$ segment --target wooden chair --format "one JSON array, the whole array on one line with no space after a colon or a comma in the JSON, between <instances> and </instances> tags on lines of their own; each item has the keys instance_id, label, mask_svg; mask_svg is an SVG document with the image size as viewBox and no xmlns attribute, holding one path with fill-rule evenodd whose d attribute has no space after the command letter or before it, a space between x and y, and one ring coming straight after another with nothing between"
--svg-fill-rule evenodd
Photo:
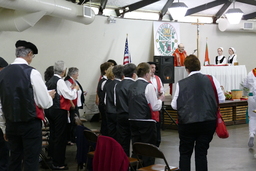
<instances>
[{"instance_id":1,"label":"wooden chair","mask_svg":"<svg viewBox=\"0 0 256 171\"><path fill-rule=\"evenodd\" d=\"M138 159L139 159L139 155L142 156L146 156L151 157L160 158L164 160L165 164L156 164L145 167L142 167L137 170L140 171L175 171L179 170L178 167L169 166L169 165L162 151L160 151L158 147L154 145L146 143L143 143L137 142L133 144L133 152L137 158ZM142 164L140 161L140 165L142 166Z\"/></svg>"}]
</instances>

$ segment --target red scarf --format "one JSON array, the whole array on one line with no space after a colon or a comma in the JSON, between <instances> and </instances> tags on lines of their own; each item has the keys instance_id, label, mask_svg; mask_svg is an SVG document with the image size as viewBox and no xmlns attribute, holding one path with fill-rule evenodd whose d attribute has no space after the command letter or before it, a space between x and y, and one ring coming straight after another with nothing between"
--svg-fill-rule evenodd
<instances>
[{"instance_id":1,"label":"red scarf","mask_svg":"<svg viewBox=\"0 0 256 171\"><path fill-rule=\"evenodd\" d=\"M251 70L253 71L252 72L256 78L256 68L255 68Z\"/></svg>"}]
</instances>

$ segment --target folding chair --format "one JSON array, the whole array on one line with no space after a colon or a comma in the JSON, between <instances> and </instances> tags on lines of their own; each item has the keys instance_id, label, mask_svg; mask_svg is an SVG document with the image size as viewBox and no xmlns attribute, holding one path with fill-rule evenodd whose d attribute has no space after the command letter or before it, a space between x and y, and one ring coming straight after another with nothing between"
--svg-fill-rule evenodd
<instances>
[{"instance_id":1,"label":"folding chair","mask_svg":"<svg viewBox=\"0 0 256 171\"><path fill-rule=\"evenodd\" d=\"M133 145L133 152L134 154L137 158L139 161L139 155L142 156L146 156L151 157L160 158L164 160L165 164L156 164L145 167L142 167L137 170L140 171L175 171L179 170L178 167L169 166L169 165L162 151L160 151L158 147L154 145L146 143L135 142ZM140 161L140 165L142 166L142 164Z\"/></svg>"}]
</instances>

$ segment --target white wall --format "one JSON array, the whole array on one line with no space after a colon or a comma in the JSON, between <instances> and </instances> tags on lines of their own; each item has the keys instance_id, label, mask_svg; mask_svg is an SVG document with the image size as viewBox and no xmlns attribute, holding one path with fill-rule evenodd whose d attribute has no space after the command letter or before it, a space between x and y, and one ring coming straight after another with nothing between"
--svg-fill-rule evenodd
<instances>
[{"instance_id":1,"label":"white wall","mask_svg":"<svg viewBox=\"0 0 256 171\"><path fill-rule=\"evenodd\" d=\"M121 19L116 18L116 24L108 24L107 17L101 16L96 16L95 20L91 25L86 25L48 16L42 19L33 27L28 29L23 32L0 32L0 55L10 63L15 59L14 51L15 49L14 45L17 40L25 40L33 42L39 48L39 53L33 60L31 65L40 71L42 75L45 70L48 66L53 65L55 61L60 60L66 61L67 67L75 66L80 69L79 75L79 80L84 88L89 92L87 99L93 99L92 95L95 95L97 82L100 74L99 68L100 64L110 59L115 59L117 63L122 64L126 34L129 36L129 47L132 57L133 63L138 64L145 61L153 60L153 21L148 21ZM246 65L248 71L255 67L254 56L256 51L253 45L256 44L255 33L227 32L220 32L215 24L200 25L200 59L203 63L206 43L206 37L208 37L208 49L211 62L214 62L214 59L217 54L217 48L221 46L224 47L224 55L228 57L228 48L232 46L237 50L239 64ZM192 53L196 46L196 42L197 26L189 23L180 23L180 40L185 46L187 53Z\"/></svg>"}]
</instances>

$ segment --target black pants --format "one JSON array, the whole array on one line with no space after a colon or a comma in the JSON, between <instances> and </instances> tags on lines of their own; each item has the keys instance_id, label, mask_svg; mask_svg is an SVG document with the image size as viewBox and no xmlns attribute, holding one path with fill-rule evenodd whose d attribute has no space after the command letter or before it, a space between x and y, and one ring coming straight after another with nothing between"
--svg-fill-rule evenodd
<instances>
[{"instance_id":1,"label":"black pants","mask_svg":"<svg viewBox=\"0 0 256 171\"><path fill-rule=\"evenodd\" d=\"M75 122L75 114L79 116L78 108L76 106L75 109L70 109L69 114L70 112L69 120L70 118L70 123L67 123L67 142L69 142L69 141L74 143L75 141L76 143L76 136L75 134L76 130L76 126L77 126Z\"/></svg>"},{"instance_id":2,"label":"black pants","mask_svg":"<svg viewBox=\"0 0 256 171\"><path fill-rule=\"evenodd\" d=\"M140 142L147 143L151 144L156 145L157 137L156 127L156 123L152 121L130 121L131 132L132 140L132 144L136 142ZM142 159L144 167L154 164L155 160L155 158L151 157L142 156Z\"/></svg>"},{"instance_id":3,"label":"black pants","mask_svg":"<svg viewBox=\"0 0 256 171\"><path fill-rule=\"evenodd\" d=\"M195 149L195 161L196 171L206 171L208 170L207 161L207 153L209 146L209 145L212 140L216 127L216 121L214 120L215 121L210 121L194 123L190 124L179 124L178 127L180 142L179 150L180 152L180 157L179 166L182 171L190 171L191 169L191 156L193 152L194 147Z\"/></svg>"},{"instance_id":4,"label":"black pants","mask_svg":"<svg viewBox=\"0 0 256 171\"><path fill-rule=\"evenodd\" d=\"M9 149L7 145L7 143L4 139L2 129L0 129L0 171L7 171L8 167L9 157Z\"/></svg>"},{"instance_id":5,"label":"black pants","mask_svg":"<svg viewBox=\"0 0 256 171\"><path fill-rule=\"evenodd\" d=\"M22 160L23 162L23 170L26 171L38 171L39 167L39 155L42 149L42 129L41 120L37 119L34 119L28 122L20 122L16 123L12 122L6 122L6 134L7 136L11 154L10 159L9 170L7 171L21 171L22 169Z\"/></svg>"},{"instance_id":6,"label":"black pants","mask_svg":"<svg viewBox=\"0 0 256 171\"><path fill-rule=\"evenodd\" d=\"M131 135L130 124L128 118L129 118L129 114L127 113L122 113L117 115L117 139L119 143L120 143L128 157L130 156L130 143Z\"/></svg>"},{"instance_id":7,"label":"black pants","mask_svg":"<svg viewBox=\"0 0 256 171\"><path fill-rule=\"evenodd\" d=\"M103 104L99 104L99 106L98 106L101 116L101 126L100 133L105 136L108 136L108 129L106 116L105 105Z\"/></svg>"},{"instance_id":8,"label":"black pants","mask_svg":"<svg viewBox=\"0 0 256 171\"><path fill-rule=\"evenodd\" d=\"M108 130L108 135L116 140L117 140L117 113L106 113L107 124Z\"/></svg>"},{"instance_id":9,"label":"black pants","mask_svg":"<svg viewBox=\"0 0 256 171\"><path fill-rule=\"evenodd\" d=\"M65 165L66 144L67 140L66 130L67 120L67 112L66 110L58 109L53 109L55 110L51 110L50 115L48 118L48 119L50 123L50 147L53 164L55 166L60 166L60 167Z\"/></svg>"}]
</instances>

